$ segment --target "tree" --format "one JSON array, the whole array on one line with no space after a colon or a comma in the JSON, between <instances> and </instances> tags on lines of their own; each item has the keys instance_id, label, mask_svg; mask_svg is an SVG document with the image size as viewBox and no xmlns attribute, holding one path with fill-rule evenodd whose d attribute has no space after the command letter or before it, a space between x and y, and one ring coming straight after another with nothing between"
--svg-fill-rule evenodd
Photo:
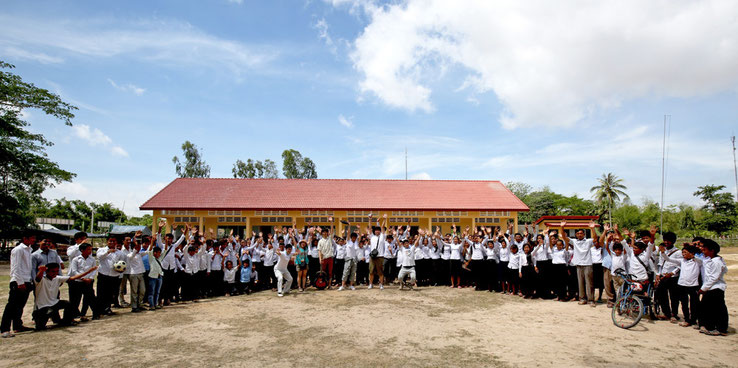
<instances>
[{"instance_id":1,"label":"tree","mask_svg":"<svg viewBox=\"0 0 738 368\"><path fill-rule=\"evenodd\" d=\"M0 177L2 181L0 191L0 238L5 239L26 228L33 223L32 207L42 201L42 194L45 189L59 183L72 180L76 175L60 168L58 164L48 159L45 148L54 145L41 134L33 134L26 129L30 124L23 119L23 109L38 109L49 115L61 120L70 127L76 108L65 102L57 95L22 80L20 76L1 70L15 67L0 60Z\"/></svg>"},{"instance_id":2,"label":"tree","mask_svg":"<svg viewBox=\"0 0 738 368\"><path fill-rule=\"evenodd\" d=\"M526 183L520 182L508 182L504 184L509 190L513 192L517 197L523 201L533 190L532 186Z\"/></svg>"},{"instance_id":3,"label":"tree","mask_svg":"<svg viewBox=\"0 0 738 368\"><path fill-rule=\"evenodd\" d=\"M628 199L628 195L624 192L627 188L622 182L623 180L611 173L603 174L601 178L598 179L599 184L591 188L589 192L595 192L594 197L597 202L607 204L607 211L610 224L612 226L612 206L614 201L619 201L621 196Z\"/></svg>"},{"instance_id":4,"label":"tree","mask_svg":"<svg viewBox=\"0 0 738 368\"><path fill-rule=\"evenodd\" d=\"M210 175L210 166L205 163L196 145L195 145L189 141L185 141L182 145L184 163L183 164L177 156L173 157L172 161L175 165L175 169L178 176L184 178L208 178Z\"/></svg>"},{"instance_id":5,"label":"tree","mask_svg":"<svg viewBox=\"0 0 738 368\"><path fill-rule=\"evenodd\" d=\"M708 231L713 231L720 235L732 229L736 224L736 216L738 210L734 201L732 193L726 192L719 192L726 188L724 185L708 185L698 187L698 190L692 194L698 197L706 203L702 208L706 213L703 219L704 223Z\"/></svg>"},{"instance_id":6,"label":"tree","mask_svg":"<svg viewBox=\"0 0 738 368\"><path fill-rule=\"evenodd\" d=\"M237 160L232 169L232 171L234 178L279 178L279 173L275 162L269 159L263 161L248 159L246 163L240 160Z\"/></svg>"},{"instance_id":7,"label":"tree","mask_svg":"<svg viewBox=\"0 0 738 368\"><path fill-rule=\"evenodd\" d=\"M293 149L289 149L282 152L283 164L282 172L285 178L292 179L296 178L309 179L313 179L317 178L317 173L313 161L306 157L304 159L299 151Z\"/></svg>"},{"instance_id":8,"label":"tree","mask_svg":"<svg viewBox=\"0 0 738 368\"><path fill-rule=\"evenodd\" d=\"M44 200L41 204L34 208L33 213L34 217L42 217L70 219L74 221L73 227L80 230L89 230L92 219L92 212L95 211L94 222L103 221L121 223L125 223L128 219L124 212L117 208L112 203L104 203L100 204L93 202L88 203L82 200L70 200L64 198L57 199L52 202ZM151 225L151 219L147 224Z\"/></svg>"}]
</instances>

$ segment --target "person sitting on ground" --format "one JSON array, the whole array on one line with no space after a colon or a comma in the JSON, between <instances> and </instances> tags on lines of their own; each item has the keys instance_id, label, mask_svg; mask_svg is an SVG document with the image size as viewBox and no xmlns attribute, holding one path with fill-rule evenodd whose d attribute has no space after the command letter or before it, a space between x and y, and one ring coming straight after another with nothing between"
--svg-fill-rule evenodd
<instances>
[{"instance_id":1,"label":"person sitting on ground","mask_svg":"<svg viewBox=\"0 0 738 368\"><path fill-rule=\"evenodd\" d=\"M83 273L72 276L58 276L60 268L59 263L50 263L45 266L40 266L35 279L36 283L35 290L35 309L33 315L36 331L45 330L49 317L59 326L67 326L73 324L74 319L78 313L75 307L67 301L59 299L59 288L65 282L79 279L96 270L98 266L95 266ZM62 308L64 311L64 317L60 319L59 312Z\"/></svg>"}]
</instances>

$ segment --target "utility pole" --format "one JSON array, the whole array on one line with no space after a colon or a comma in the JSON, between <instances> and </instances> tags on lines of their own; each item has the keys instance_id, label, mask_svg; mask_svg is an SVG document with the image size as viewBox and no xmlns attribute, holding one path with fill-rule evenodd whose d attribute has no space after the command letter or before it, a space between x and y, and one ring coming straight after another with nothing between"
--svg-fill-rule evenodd
<instances>
[{"instance_id":1,"label":"utility pole","mask_svg":"<svg viewBox=\"0 0 738 368\"><path fill-rule=\"evenodd\" d=\"M663 215L664 201L665 179L665 152L666 142L667 120L667 116L670 120L671 115L664 115L664 125L662 147L662 181L661 186L660 221L660 226L659 231L663 233Z\"/></svg>"},{"instance_id":2,"label":"utility pole","mask_svg":"<svg viewBox=\"0 0 738 368\"><path fill-rule=\"evenodd\" d=\"M93 208L92 210L91 216L90 231L92 233L94 233L94 220L95 212Z\"/></svg>"},{"instance_id":3,"label":"utility pole","mask_svg":"<svg viewBox=\"0 0 738 368\"><path fill-rule=\"evenodd\" d=\"M736 166L735 161L735 136L731 136L733 137L730 137L731 142L733 142L733 171L735 174L735 200L738 201L738 166Z\"/></svg>"}]
</instances>

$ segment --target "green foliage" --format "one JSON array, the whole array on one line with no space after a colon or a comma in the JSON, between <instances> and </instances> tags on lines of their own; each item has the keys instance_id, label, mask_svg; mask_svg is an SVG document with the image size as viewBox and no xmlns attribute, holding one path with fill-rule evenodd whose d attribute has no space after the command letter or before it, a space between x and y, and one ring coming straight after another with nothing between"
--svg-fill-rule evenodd
<instances>
[{"instance_id":1,"label":"green foliage","mask_svg":"<svg viewBox=\"0 0 738 368\"><path fill-rule=\"evenodd\" d=\"M615 203L620 201L621 196L626 199L630 197L624 192L627 188L622 182L624 181L611 173L603 174L601 178L598 179L598 185L594 186L590 189L590 192L594 192L594 199L602 206L603 212L608 213L609 220L612 222L612 217L611 210Z\"/></svg>"},{"instance_id":2,"label":"green foliage","mask_svg":"<svg viewBox=\"0 0 738 368\"><path fill-rule=\"evenodd\" d=\"M706 202L702 208L705 212L703 222L707 230L719 234L723 234L733 229L738 221L737 217L738 209L734 200L732 193L726 192L719 192L726 188L722 185L708 185L698 187L698 190L693 194Z\"/></svg>"},{"instance_id":3,"label":"green foliage","mask_svg":"<svg viewBox=\"0 0 738 368\"><path fill-rule=\"evenodd\" d=\"M125 225L136 225L151 226L153 222L153 217L149 214L145 214L144 216L140 217L130 217L121 224Z\"/></svg>"},{"instance_id":4,"label":"green foliage","mask_svg":"<svg viewBox=\"0 0 738 368\"><path fill-rule=\"evenodd\" d=\"M517 191L522 194L528 192L523 196L517 195L531 210L527 213L521 213L518 220L523 223L532 223L542 216L561 215L593 215L595 212L595 205L592 201L583 199L576 196L569 197L553 192L548 187L544 187L534 192L529 185L522 183L513 183L513 192Z\"/></svg>"},{"instance_id":5,"label":"green foliage","mask_svg":"<svg viewBox=\"0 0 738 368\"><path fill-rule=\"evenodd\" d=\"M181 147L183 151L184 163L176 156L173 157L172 161L175 165L175 170L178 176L184 178L206 178L210 177L210 166L206 164L202 158L202 156L196 145L195 145L189 141L185 141Z\"/></svg>"},{"instance_id":6,"label":"green foliage","mask_svg":"<svg viewBox=\"0 0 738 368\"><path fill-rule=\"evenodd\" d=\"M45 189L65 181L69 181L76 175L60 168L58 164L48 159L45 149L53 144L42 135L30 133L26 128L30 125L23 119L22 110L27 109L38 109L49 115L61 120L67 125L71 125L74 114L75 107L61 100L59 96L32 84L23 81L21 77L6 71L0 70L0 181L0 209L0 238L6 238L30 226L34 218L31 208L42 201L42 194ZM0 69L13 69L13 65L0 61Z\"/></svg>"},{"instance_id":7,"label":"green foliage","mask_svg":"<svg viewBox=\"0 0 738 368\"><path fill-rule=\"evenodd\" d=\"M34 217L41 217L70 219L74 221L73 227L80 230L89 230L90 222L92 218L93 209L95 213L94 219L95 223L99 221L122 223L126 223L128 219L126 215L119 209L115 207L110 203L104 203L100 204L92 202L88 203L81 200L69 200L64 198L51 201L44 200L40 205L34 207L33 212ZM95 231L108 230L106 229L97 229L96 227ZM148 225L152 224L150 219Z\"/></svg>"},{"instance_id":8,"label":"green foliage","mask_svg":"<svg viewBox=\"0 0 738 368\"><path fill-rule=\"evenodd\" d=\"M296 178L309 179L313 179L317 178L317 174L314 162L310 159L302 156L300 152L293 149L289 149L282 152L283 164L282 172L285 178L292 179Z\"/></svg>"},{"instance_id":9,"label":"green foliage","mask_svg":"<svg viewBox=\"0 0 738 368\"><path fill-rule=\"evenodd\" d=\"M275 162L269 159L263 161L248 159L246 163L240 160L237 160L232 169L232 171L234 178L279 178L279 173Z\"/></svg>"}]
</instances>

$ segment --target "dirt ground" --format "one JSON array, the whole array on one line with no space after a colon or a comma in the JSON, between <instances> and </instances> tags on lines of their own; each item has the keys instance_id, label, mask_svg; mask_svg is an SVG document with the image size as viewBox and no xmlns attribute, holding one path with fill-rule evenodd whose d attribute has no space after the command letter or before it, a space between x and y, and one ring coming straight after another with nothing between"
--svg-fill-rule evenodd
<instances>
[{"instance_id":1,"label":"dirt ground","mask_svg":"<svg viewBox=\"0 0 738 368\"><path fill-rule=\"evenodd\" d=\"M738 337L734 327L738 318L738 248L726 248L722 254L729 264L727 302L730 315L730 334L726 337L710 337L663 321L655 322L645 319L633 329L623 330L612 325L609 309L602 305L596 308L552 301L530 300L468 289L422 288L417 291L402 291L393 286L384 290L328 291L294 292L281 299L269 291L246 296L225 297L169 307L163 310L135 314L119 309L119 315L67 328L61 328L39 333L22 333L11 339L0 339L0 367L51 366L89 367L196 366L238 366L271 367L296 366L607 366L738 366ZM7 296L6 275L0 293L0 303L4 305ZM30 325L30 300L23 318ZM7 275L6 264L0 274Z\"/></svg>"}]
</instances>

